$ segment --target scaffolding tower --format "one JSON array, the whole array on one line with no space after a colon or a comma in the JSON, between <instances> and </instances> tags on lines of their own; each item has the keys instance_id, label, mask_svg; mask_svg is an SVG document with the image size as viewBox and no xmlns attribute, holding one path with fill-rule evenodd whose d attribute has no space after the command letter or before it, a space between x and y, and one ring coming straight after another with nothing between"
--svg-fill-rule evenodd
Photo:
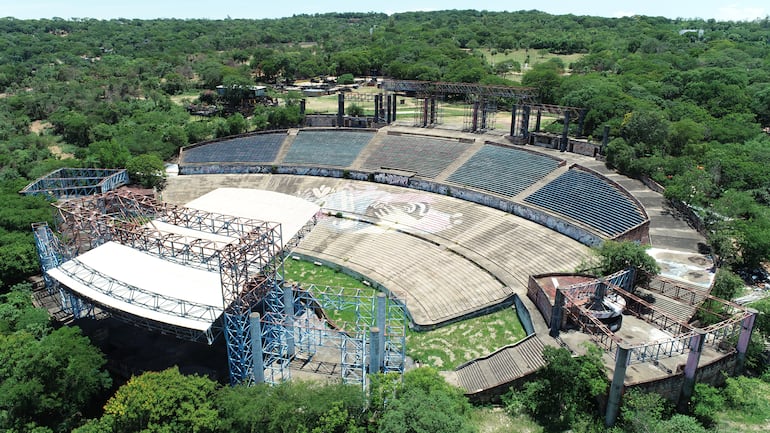
<instances>
[{"instance_id":1,"label":"scaffolding tower","mask_svg":"<svg viewBox=\"0 0 770 433\"><path fill-rule=\"evenodd\" d=\"M57 234L45 223L33 224L33 232L47 288L51 293L58 292L62 307L76 318L93 313L94 306L107 310L116 318L152 330L156 330L194 341L207 340L210 345L221 331L225 336L231 384L262 382L277 383L290 378L290 365L298 351L312 355L316 348L333 341L339 349L343 382L366 384L366 373L377 371L404 371L406 315L403 303L392 297L355 292L352 296L311 285L302 289L283 284L283 262L290 250L316 223L316 216L284 245L281 224L232 216L157 202L151 197L124 191L111 192L53 203L57 213ZM113 242L166 261L218 274L222 296L222 319L218 321L215 309L189 301L174 299L114 279L78 260L78 256L109 242ZM76 281L110 297L168 315L174 315L211 324L210 328L203 332L145 318L87 299L49 276L47 272L53 269ZM324 309L353 309L356 319L353 328L339 331L327 321L309 324L306 312ZM157 226L163 223L183 228L184 232L160 230ZM223 244L222 236L233 240ZM197 231L200 237L190 236Z\"/></svg>"},{"instance_id":2,"label":"scaffolding tower","mask_svg":"<svg viewBox=\"0 0 770 433\"><path fill-rule=\"evenodd\" d=\"M69 259L107 242L112 241L172 262L219 273L223 302L223 321L231 383L250 382L252 365L252 349L249 325L250 311L269 293L279 287L278 276L282 274L283 249L280 224L230 216L157 202L150 197L127 192L110 192L55 203L58 213L60 238L55 237L47 226L35 225L34 230L44 272L59 265L64 255L52 253L55 245L61 245L63 250L69 251ZM234 241L222 246L211 240L197 238L193 240L187 235L159 231L153 225L154 220L202 232L231 237ZM123 286L123 289L136 293L139 288ZM181 330L174 335L182 337L190 334ZM311 221L303 230L309 230L315 222ZM209 343L213 342L214 334L208 334ZM101 279L103 284L110 284L109 280Z\"/></svg>"},{"instance_id":3,"label":"scaffolding tower","mask_svg":"<svg viewBox=\"0 0 770 433\"><path fill-rule=\"evenodd\" d=\"M342 381L346 383L359 384L365 389L367 374L379 372L391 372L403 374L405 365L405 340L408 317L404 297L375 291L370 289L331 287L309 284L303 287L294 285L293 290L298 320L294 322L291 332L297 343L297 349L306 357L312 357L320 347L331 347L339 350L339 362ZM329 311L349 312L353 314L353 321L349 323L335 323L325 314Z\"/></svg>"}]
</instances>

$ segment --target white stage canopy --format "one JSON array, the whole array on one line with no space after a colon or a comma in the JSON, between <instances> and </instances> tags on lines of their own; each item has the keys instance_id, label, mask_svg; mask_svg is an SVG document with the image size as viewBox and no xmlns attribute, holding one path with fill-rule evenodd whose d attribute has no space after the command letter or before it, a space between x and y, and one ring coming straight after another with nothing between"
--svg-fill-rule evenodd
<instances>
[{"instance_id":1,"label":"white stage canopy","mask_svg":"<svg viewBox=\"0 0 770 433\"><path fill-rule=\"evenodd\" d=\"M272 191L235 188L218 188L186 204L190 208L263 221L277 222L281 223L282 240L284 244L298 233L313 217L321 209L318 205L297 197Z\"/></svg>"},{"instance_id":2,"label":"white stage canopy","mask_svg":"<svg viewBox=\"0 0 770 433\"><path fill-rule=\"evenodd\" d=\"M49 275L78 295L105 307L157 322L203 332L208 331L223 312L223 298L219 273L195 268L113 242L108 242L48 271ZM214 213L263 221L281 223L283 244L301 231L320 209L317 205L296 197L269 191L233 188L225 188L212 191L189 203L187 207ZM238 239L171 225L156 220L146 225L163 233L173 233L183 236L185 242L201 239L215 242L218 249Z\"/></svg>"}]
</instances>

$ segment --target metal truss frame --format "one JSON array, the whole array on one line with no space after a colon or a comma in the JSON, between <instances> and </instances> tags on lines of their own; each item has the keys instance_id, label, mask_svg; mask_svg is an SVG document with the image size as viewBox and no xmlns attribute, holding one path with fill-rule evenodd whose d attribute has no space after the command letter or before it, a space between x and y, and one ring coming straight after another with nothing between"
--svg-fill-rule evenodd
<instances>
[{"instance_id":1,"label":"metal truss frame","mask_svg":"<svg viewBox=\"0 0 770 433\"><path fill-rule=\"evenodd\" d=\"M53 296L58 296L58 300L62 310L63 311L74 318L79 318L89 316L93 316L94 312L93 304L86 302L61 286L52 278L47 273L48 270L58 267L64 261L71 257L71 253L68 250L50 228L47 223L32 223L33 234L44 280L48 293Z\"/></svg>"},{"instance_id":2,"label":"metal truss frame","mask_svg":"<svg viewBox=\"0 0 770 433\"><path fill-rule=\"evenodd\" d=\"M61 168L39 178L22 189L20 193L26 195L43 195L54 199L86 196L109 191L128 183L129 179L126 170L87 168Z\"/></svg>"},{"instance_id":3,"label":"metal truss frame","mask_svg":"<svg viewBox=\"0 0 770 433\"><path fill-rule=\"evenodd\" d=\"M609 293L614 291L632 302L636 306L628 309L636 316L673 334L671 338L630 346L629 364L636 363L655 362L661 359L687 353L691 350L690 341L697 331L695 327L676 318L670 316L632 293L634 278L634 269L629 269L611 275L603 279ZM660 293L693 306L698 306L707 300L724 304L727 308L729 316L720 322L704 328L704 343L719 348L722 343L733 338L741 332L743 320L751 314L746 308L732 302L719 299L699 290L681 286L670 280L658 278L662 284L647 287L648 290ZM622 341L602 323L590 314L581 301L593 297L597 286L603 280L593 280L588 282L580 283L561 289L568 303L566 310L567 314L582 331L588 333L599 346L617 355L615 349Z\"/></svg>"},{"instance_id":4,"label":"metal truss frame","mask_svg":"<svg viewBox=\"0 0 770 433\"><path fill-rule=\"evenodd\" d=\"M379 327L384 356L382 363L382 371L399 373L403 374L405 365L405 339L408 320L403 297L399 298L392 293L382 299L379 295L365 289L322 286L310 284L304 287L297 286L293 288L297 319L304 315L304 320L294 320L292 329L288 331L297 336L297 348L312 357L316 353L317 347L333 347L340 350L340 365L341 379L344 383L359 384L365 389L367 385L366 376L370 372L368 347L372 344L370 340L372 328ZM356 322L348 324L351 328L331 322L323 311L354 311ZM308 314L316 314L321 317L320 324L307 319Z\"/></svg>"},{"instance_id":5,"label":"metal truss frame","mask_svg":"<svg viewBox=\"0 0 770 433\"><path fill-rule=\"evenodd\" d=\"M231 384L252 381L252 352L249 315L254 307L280 286L279 280L283 272L283 258L288 252L282 243L281 227L279 223L261 221L159 203L151 197L123 191L111 191L104 193L53 204L58 209L59 231L66 239L66 246L76 255L108 241L114 241L170 261L219 272L224 306L223 324L227 347ZM152 219L203 232L232 237L233 241L227 244L203 239L195 239L170 233L160 233L150 224ZM314 217L287 245L296 245L317 221ZM130 293L124 295L130 299L141 299L149 296L133 287L125 287ZM146 299L150 308L157 308L168 300L150 297ZM200 313L200 306L189 306L191 315Z\"/></svg>"},{"instance_id":6,"label":"metal truss frame","mask_svg":"<svg viewBox=\"0 0 770 433\"><path fill-rule=\"evenodd\" d=\"M537 92L536 88L483 85L476 83L462 83L440 82L405 80L385 80L382 84L382 88L387 91L394 92L414 92L417 96L446 95L452 94L465 95L474 95L479 98L514 98L521 103L530 102L534 102Z\"/></svg>"},{"instance_id":7,"label":"metal truss frame","mask_svg":"<svg viewBox=\"0 0 770 433\"><path fill-rule=\"evenodd\" d=\"M166 314L206 323L217 321L219 314L212 306L182 300L150 292L138 287L124 283L104 274L75 258L64 263L57 268L75 280L113 298Z\"/></svg>"}]
</instances>

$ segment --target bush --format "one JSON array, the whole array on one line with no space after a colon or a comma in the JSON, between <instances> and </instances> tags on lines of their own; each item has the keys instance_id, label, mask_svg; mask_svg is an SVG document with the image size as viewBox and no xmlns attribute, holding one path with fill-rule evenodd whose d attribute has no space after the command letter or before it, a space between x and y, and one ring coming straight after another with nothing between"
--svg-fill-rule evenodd
<instances>
[{"instance_id":1,"label":"bush","mask_svg":"<svg viewBox=\"0 0 770 433\"><path fill-rule=\"evenodd\" d=\"M364 115L364 108L356 104L350 104L347 109L347 114L351 116L358 117Z\"/></svg>"},{"instance_id":2,"label":"bush","mask_svg":"<svg viewBox=\"0 0 770 433\"><path fill-rule=\"evenodd\" d=\"M126 166L130 179L146 188L155 188L162 189L165 183L165 167L163 161L157 156L153 154L145 154L134 157L127 162Z\"/></svg>"},{"instance_id":3,"label":"bush","mask_svg":"<svg viewBox=\"0 0 770 433\"><path fill-rule=\"evenodd\" d=\"M354 77L351 73L347 73L339 76L337 82L341 85L345 85L354 84Z\"/></svg>"}]
</instances>

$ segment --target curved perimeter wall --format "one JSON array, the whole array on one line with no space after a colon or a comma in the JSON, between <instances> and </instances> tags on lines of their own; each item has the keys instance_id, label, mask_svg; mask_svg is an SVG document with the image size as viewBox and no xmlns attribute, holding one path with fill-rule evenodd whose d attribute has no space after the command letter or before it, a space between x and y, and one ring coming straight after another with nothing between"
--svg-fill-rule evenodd
<instances>
[{"instance_id":1,"label":"curved perimeter wall","mask_svg":"<svg viewBox=\"0 0 770 433\"><path fill-rule=\"evenodd\" d=\"M445 195L497 209L537 223L588 246L597 246L607 237L578 223L526 204L496 195L467 187L440 182L397 170L357 170L335 167L282 164L266 164L243 162L184 163L180 157L179 175L212 174L282 174L342 178L380 183ZM644 222L612 238L616 240L629 240L649 244L649 219L641 203L621 186L597 172L580 166L573 166L602 178L632 200L637 205L644 218ZM195 148L212 143L211 141L192 145L182 150L182 156L186 149ZM288 131L268 131L264 133L286 134Z\"/></svg>"}]
</instances>

